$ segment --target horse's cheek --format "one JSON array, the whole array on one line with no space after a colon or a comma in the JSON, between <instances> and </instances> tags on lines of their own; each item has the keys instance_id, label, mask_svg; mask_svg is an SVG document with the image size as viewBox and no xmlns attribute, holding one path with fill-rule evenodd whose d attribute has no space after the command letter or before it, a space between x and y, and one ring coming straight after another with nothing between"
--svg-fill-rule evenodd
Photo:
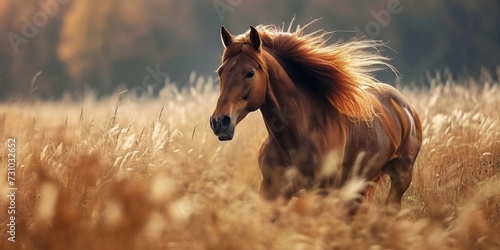
<instances>
[{"instance_id":1,"label":"horse's cheek","mask_svg":"<svg viewBox=\"0 0 500 250\"><path fill-rule=\"evenodd\" d=\"M265 92L258 88L253 88L248 99L247 107L246 108L250 111L254 111L260 108L262 105L264 101L265 96Z\"/></svg>"}]
</instances>

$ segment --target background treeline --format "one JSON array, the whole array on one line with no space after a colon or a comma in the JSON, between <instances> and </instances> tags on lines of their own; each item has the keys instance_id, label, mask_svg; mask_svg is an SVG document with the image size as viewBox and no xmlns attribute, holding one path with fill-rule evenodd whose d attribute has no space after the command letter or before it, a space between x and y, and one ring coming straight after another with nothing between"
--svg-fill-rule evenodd
<instances>
[{"instance_id":1,"label":"background treeline","mask_svg":"<svg viewBox=\"0 0 500 250\"><path fill-rule=\"evenodd\" d=\"M425 0L319 1L282 0L276 1L252 0L86 0L0 0L0 100L17 97L31 97L58 98L66 91L77 93L85 89L92 89L103 95L108 94L119 87L151 89L159 88L167 79L185 84L191 71L212 75L219 64L222 47L218 36L220 25L224 25L234 34L242 33L250 25L265 24L288 25L294 16L297 24L305 24L321 16L311 29L337 30L332 39L346 40L360 34L359 30L369 37L387 42L392 49L383 53L395 59L391 62L398 68L405 82L420 80L426 73L449 68L454 75L468 74L477 75L483 66L492 71L500 64L500 17L498 13L500 2L496 0L471 1L465 0ZM387 73L380 76L385 80L394 80L394 75Z\"/></svg>"}]
</instances>

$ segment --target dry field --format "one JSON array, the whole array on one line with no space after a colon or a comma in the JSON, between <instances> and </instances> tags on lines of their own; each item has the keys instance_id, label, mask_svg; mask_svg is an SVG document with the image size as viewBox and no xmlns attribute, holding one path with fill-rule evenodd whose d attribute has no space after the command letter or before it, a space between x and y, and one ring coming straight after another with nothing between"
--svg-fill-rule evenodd
<instances>
[{"instance_id":1,"label":"dry field","mask_svg":"<svg viewBox=\"0 0 500 250\"><path fill-rule=\"evenodd\" d=\"M0 214L1 228L0 249L374 249L500 249L500 84L498 78L485 73L479 78L456 81L438 75L430 80L430 88L399 87L420 113L424 131L423 146L415 167L413 183L404 198L402 211L395 217L386 217L382 203L388 188L388 179L378 185L374 195L353 218L346 217L345 202L356 189L355 183L320 200L310 191L284 208L279 220L273 224L259 215L260 206L265 215L265 204L259 205L257 190L260 177L257 165L257 150L266 133L259 112L251 114L237 127L234 141L220 143L210 130L208 121L218 94L211 80L193 76L190 87L180 92L171 87L165 88L155 100L140 100L128 98L126 93L97 101L91 94L79 101L64 100L56 102L27 101L0 104L0 161L2 165L0 176ZM16 140L17 166L15 170L15 243L8 240L10 219L7 175L8 141L13 136Z\"/></svg>"}]
</instances>

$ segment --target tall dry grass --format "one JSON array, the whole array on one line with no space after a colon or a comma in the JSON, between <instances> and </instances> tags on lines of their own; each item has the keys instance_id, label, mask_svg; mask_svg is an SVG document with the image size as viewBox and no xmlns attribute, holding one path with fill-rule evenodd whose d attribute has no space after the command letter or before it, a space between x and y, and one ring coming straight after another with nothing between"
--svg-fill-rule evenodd
<instances>
[{"instance_id":1,"label":"tall dry grass","mask_svg":"<svg viewBox=\"0 0 500 250\"><path fill-rule=\"evenodd\" d=\"M388 188L388 179L379 184L372 201L366 202L354 218L345 217L345 198L356 183L324 198L319 198L312 193L306 193L283 209L281 218L274 224L260 217L257 189L260 176L257 165L257 150L266 133L259 113L253 113L238 126L234 140L220 143L208 127L208 119L218 95L211 80L193 76L191 86L180 92L171 87L164 88L158 99L138 100L117 94L111 98L97 101L90 94L80 101L41 102L37 101L0 104L0 151L2 166L6 165L7 137L17 137L16 208L16 243L7 241L8 199L6 195L0 195L1 249L397 249L500 249L500 112L500 81L485 73L478 79L467 79L456 82L450 77L437 76L430 79L430 88L400 88L421 115L425 140L415 167L413 183L404 197L403 210L396 217L386 217L382 203ZM2 167L0 190L7 190L6 167Z\"/></svg>"}]
</instances>

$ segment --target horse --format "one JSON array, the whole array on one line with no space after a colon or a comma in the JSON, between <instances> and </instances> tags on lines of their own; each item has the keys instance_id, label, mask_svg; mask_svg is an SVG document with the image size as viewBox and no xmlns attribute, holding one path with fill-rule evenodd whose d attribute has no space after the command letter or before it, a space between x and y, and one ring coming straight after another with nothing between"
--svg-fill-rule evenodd
<instances>
[{"instance_id":1,"label":"horse","mask_svg":"<svg viewBox=\"0 0 500 250\"><path fill-rule=\"evenodd\" d=\"M328 43L328 37L332 33L320 30L307 34L303 31L309 24L293 31L270 25L250 26L250 30L238 36L231 35L222 25L220 34L223 46L222 63L217 70L220 82L220 91L214 112L210 118L210 127L221 142L233 139L236 126L251 112L260 110L268 133L259 150L258 161L262 176L258 191L261 201L274 202L281 200L285 206L300 189L342 187L350 178L357 177L369 183L376 183L384 176L390 176L390 189L385 202L389 211L400 211L402 197L411 183L414 164L422 143L422 129L418 114L401 93L390 85L377 81L373 73L384 68L395 70L388 62L388 58L380 54L381 42L364 39L354 39L344 42ZM321 174L325 163L333 151L339 161L330 175ZM373 185L368 185L359 193L360 198L373 192ZM295 170L295 175L286 174L291 169Z\"/></svg>"}]
</instances>

